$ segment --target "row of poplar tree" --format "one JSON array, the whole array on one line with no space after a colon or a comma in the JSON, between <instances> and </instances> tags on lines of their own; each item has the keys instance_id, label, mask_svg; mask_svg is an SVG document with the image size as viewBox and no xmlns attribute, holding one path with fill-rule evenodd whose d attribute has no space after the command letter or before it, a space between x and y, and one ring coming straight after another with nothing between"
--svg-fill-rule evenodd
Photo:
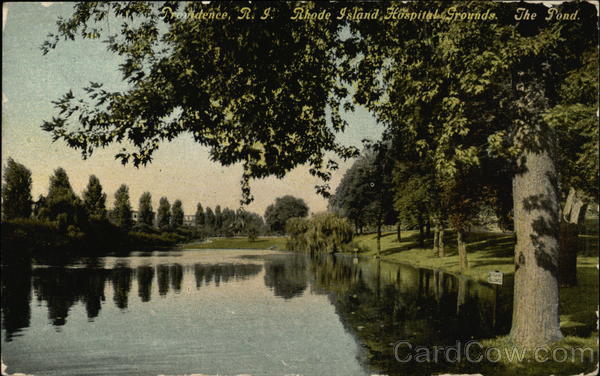
<instances>
[{"instance_id":1,"label":"row of poplar tree","mask_svg":"<svg viewBox=\"0 0 600 376\"><path fill-rule=\"evenodd\" d=\"M176 200L171 204L167 197L161 197L157 211L153 210L151 192L144 192L139 199L137 222L133 217L133 211L130 201L129 187L123 183L115 192L113 207L107 210L106 201L107 197L98 178L94 175L90 176L86 188L80 197L75 194L65 169L58 167L50 178L47 196L40 195L37 200L33 200L31 192L32 181L31 172L27 167L9 158L4 170L2 192L2 220L32 217L39 220L56 221L61 229L79 230L95 222L108 220L122 229L146 232L163 231L171 231L183 227L185 215L181 200ZM210 236L223 235L227 236L243 234L256 235L264 230L264 221L260 215L239 209L235 211L228 208L222 209L218 204L213 211L209 206L205 209L198 203L192 227L203 230L203 235Z\"/></svg>"}]
</instances>

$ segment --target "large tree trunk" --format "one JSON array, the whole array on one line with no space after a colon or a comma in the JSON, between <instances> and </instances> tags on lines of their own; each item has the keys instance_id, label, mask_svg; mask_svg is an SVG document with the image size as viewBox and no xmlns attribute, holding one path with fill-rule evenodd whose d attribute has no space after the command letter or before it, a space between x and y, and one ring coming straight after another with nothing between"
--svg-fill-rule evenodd
<instances>
[{"instance_id":1,"label":"large tree trunk","mask_svg":"<svg viewBox=\"0 0 600 376\"><path fill-rule=\"evenodd\" d=\"M431 235L431 223L429 217L426 222L425 235L426 238L429 238Z\"/></svg>"},{"instance_id":2,"label":"large tree trunk","mask_svg":"<svg viewBox=\"0 0 600 376\"><path fill-rule=\"evenodd\" d=\"M466 244L464 238L464 230L458 228L457 233L457 245L458 249L459 259L460 270L464 272L465 271L469 268L467 255Z\"/></svg>"},{"instance_id":3,"label":"large tree trunk","mask_svg":"<svg viewBox=\"0 0 600 376\"><path fill-rule=\"evenodd\" d=\"M510 336L517 345L528 347L547 345L563 338L560 331L559 312L558 260L559 252L559 205L557 193L557 177L554 162L551 156L551 144L549 130L538 127L529 128L535 133L526 137L538 137L536 148L527 150L522 154L518 164L519 170L513 179L514 224L517 241L515 248L515 270L513 316Z\"/></svg>"},{"instance_id":4,"label":"large tree trunk","mask_svg":"<svg viewBox=\"0 0 600 376\"><path fill-rule=\"evenodd\" d=\"M560 286L564 287L577 286L577 253L579 246L579 239L578 239L580 227L583 224L588 204L587 199L579 192L571 187L562 214L560 226L560 242L559 265L559 278Z\"/></svg>"}]
</instances>

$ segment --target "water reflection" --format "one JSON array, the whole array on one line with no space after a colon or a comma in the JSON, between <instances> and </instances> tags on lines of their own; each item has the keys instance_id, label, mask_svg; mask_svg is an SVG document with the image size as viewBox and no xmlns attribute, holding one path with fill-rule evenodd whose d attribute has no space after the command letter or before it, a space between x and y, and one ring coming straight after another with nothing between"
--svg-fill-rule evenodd
<instances>
[{"instance_id":1,"label":"water reflection","mask_svg":"<svg viewBox=\"0 0 600 376\"><path fill-rule=\"evenodd\" d=\"M433 372L453 370L450 365L421 364L418 372L414 370L415 363L401 364L395 360L392 345L399 340L408 340L415 346L450 345L459 340L478 339L507 333L510 325L510 293L510 285L498 296L492 287L438 271L423 269L371 260L365 260L355 263L351 257L320 254L309 256L302 254L280 254L245 260L200 262L196 259L171 258L167 259L141 255L119 258L111 264L107 259L83 259L76 267L27 265L3 267L2 278L2 326L5 331L5 341L9 342L29 327L32 313L30 305L32 294L41 305L46 307L48 320L57 329L66 325L74 306L79 303L83 305L89 322L98 317L107 300L119 310L131 313L133 308L160 297L159 302L177 295L185 295L187 304L193 304L193 295L198 294L204 289L213 289L235 281L244 281L254 277L261 278L265 288L281 301L292 301L308 295L325 295L346 332L351 333L363 350L362 361L371 369L388 374L429 374ZM168 323L178 312L168 305L158 318ZM205 304L217 306L222 303L217 297ZM137 300L130 295L133 285L137 285Z\"/></svg>"},{"instance_id":2,"label":"water reflection","mask_svg":"<svg viewBox=\"0 0 600 376\"><path fill-rule=\"evenodd\" d=\"M264 282L267 287L273 289L275 296L281 297L285 299L290 299L302 295L306 289L308 284L307 279L307 260L304 254L295 254L284 257L277 257L267 260L265 267L265 271Z\"/></svg>"},{"instance_id":3,"label":"water reflection","mask_svg":"<svg viewBox=\"0 0 600 376\"><path fill-rule=\"evenodd\" d=\"M214 286L218 287L222 283L228 283L231 281L240 281L256 275L262 270L262 265L256 264L239 264L233 263L211 264L202 264L198 263L193 265L196 287L198 289L203 285L209 285L214 281Z\"/></svg>"},{"instance_id":4,"label":"water reflection","mask_svg":"<svg viewBox=\"0 0 600 376\"><path fill-rule=\"evenodd\" d=\"M29 326L31 311L30 305L32 292L32 285L37 302L47 307L49 321L53 326L60 327L66 324L71 308L78 303L82 303L85 307L88 319L92 321L100 314L108 284L112 285L112 299L115 306L122 310L127 310L132 286L137 279L138 296L141 302L151 302L153 281L156 274L159 296L166 297L170 291L176 294L181 292L184 273L194 273L197 289L212 282L215 287L233 281L240 281L259 274L262 269L261 264L237 264L233 263L213 264L195 264L186 268L180 264L141 265L133 268L124 263L119 263L111 269L97 268L103 264L99 262L89 263L85 262L85 267L73 267L57 266L32 268L31 263L2 267L2 325L5 330L5 340L10 341L20 330Z\"/></svg>"},{"instance_id":5,"label":"water reflection","mask_svg":"<svg viewBox=\"0 0 600 376\"><path fill-rule=\"evenodd\" d=\"M155 272L153 267L147 265L145 266L139 266L136 272L137 276L138 288L138 295L142 302L149 302L151 298L152 290L152 284Z\"/></svg>"},{"instance_id":6,"label":"water reflection","mask_svg":"<svg viewBox=\"0 0 600 376\"><path fill-rule=\"evenodd\" d=\"M30 304L31 300L31 263L19 263L10 268L3 268L1 274L1 298L2 320L2 326L5 330L5 341L10 342L14 336L18 336L21 329L29 327L31 312Z\"/></svg>"},{"instance_id":7,"label":"water reflection","mask_svg":"<svg viewBox=\"0 0 600 376\"><path fill-rule=\"evenodd\" d=\"M328 294L345 327L357 337L366 350L366 361L374 368L389 374L429 374L433 372L451 369L457 365L440 363L432 364L399 363L395 358L393 344L401 340L409 340L413 347L434 345L441 346L455 345L455 341L485 338L507 333L510 326L510 302L506 301L497 304L502 313L494 324L495 295L492 287L441 272L373 261L366 261L356 264L346 257L327 255L314 255L311 267L315 291ZM399 353L404 358L409 353Z\"/></svg>"}]
</instances>

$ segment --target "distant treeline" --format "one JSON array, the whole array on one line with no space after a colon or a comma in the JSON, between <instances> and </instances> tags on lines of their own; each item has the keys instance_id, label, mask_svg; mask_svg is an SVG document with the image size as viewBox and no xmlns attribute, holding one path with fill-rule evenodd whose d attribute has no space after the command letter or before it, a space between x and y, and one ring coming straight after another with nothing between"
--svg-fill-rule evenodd
<instances>
[{"instance_id":1,"label":"distant treeline","mask_svg":"<svg viewBox=\"0 0 600 376\"><path fill-rule=\"evenodd\" d=\"M139 198L137 211L132 209L128 185L122 184L115 193L112 208L107 208L106 201L107 196L98 178L94 175L90 175L88 184L80 196L75 193L71 185L66 171L59 166L50 177L48 192L34 200L31 193L32 180L30 169L10 158L4 168L2 190L2 246L8 251L20 255L56 253L67 254L80 254L101 253L122 250L161 246L172 246L180 242L220 236L224 237L245 236L252 240L261 235L285 234L286 221L290 218L302 218L308 215L309 209L303 200L292 196L279 197L266 209L265 219L260 215L240 208L235 210L217 205L213 208L198 203L194 215L185 215L181 200L176 200L171 204L167 197L161 197L156 212L153 207L151 192L144 192Z\"/></svg>"},{"instance_id":2,"label":"distant treeline","mask_svg":"<svg viewBox=\"0 0 600 376\"><path fill-rule=\"evenodd\" d=\"M166 247L194 239L203 239L209 236L225 236L244 235L253 238L270 231L260 215L240 209L236 211L216 205L214 212L208 206L205 211L199 202L194 216L185 216L180 199L170 204L166 197L160 198L158 210L154 213L151 193L145 191L140 198L137 212L133 210L130 202L129 187L123 183L115 193L113 207L108 209L106 205L106 195L99 180L95 175L91 175L86 188L80 197L73 190L66 172L63 168L58 167L50 178L48 192L34 200L31 194L31 170L9 158L4 168L2 190L2 236L3 256L9 258L39 254L90 254L162 246Z\"/></svg>"}]
</instances>

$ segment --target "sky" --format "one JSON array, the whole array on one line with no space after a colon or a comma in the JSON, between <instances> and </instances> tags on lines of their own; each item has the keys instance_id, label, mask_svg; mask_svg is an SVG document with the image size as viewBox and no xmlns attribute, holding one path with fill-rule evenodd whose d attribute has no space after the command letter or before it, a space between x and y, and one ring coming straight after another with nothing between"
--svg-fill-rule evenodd
<instances>
[{"instance_id":1,"label":"sky","mask_svg":"<svg viewBox=\"0 0 600 376\"><path fill-rule=\"evenodd\" d=\"M171 203L176 199L182 200L185 214L194 214L198 201L204 206L238 208L241 197L240 182L242 171L241 165L225 167L209 161L208 149L194 142L190 135L182 136L169 143L164 143L154 156L153 162L145 167L124 166L113 157L122 146L116 145L97 150L91 158L84 161L78 151L67 147L62 141L52 142L51 135L41 129L42 122L56 115L52 102L71 89L77 95L90 81L103 82L108 89L119 90L124 88L118 68L119 58L106 51L103 43L88 40L60 43L56 49L43 57L40 47L49 32L56 32L56 21L59 16L68 17L72 10L72 3L33 2L29 3L3 3L2 112L2 167L10 157L32 170L32 194L34 198L47 193L49 178L57 167L63 167L67 172L74 190L79 194L84 190L91 173L98 177L108 197L109 208L113 200L114 193L121 184L129 185L132 206L136 210L140 195L146 191L152 192L154 208L158 207L159 197L166 196ZM298 167L287 174L283 179L269 178L253 181L251 187L255 200L246 209L261 214L276 197L291 195L304 199L313 213L324 211L328 201L315 193L314 186L322 182L309 175L307 167ZM357 108L356 112L345 114L350 127L337 139L344 144L361 147L361 140L367 138L374 140L379 138L383 129L365 109ZM340 163L340 169L334 172L330 183L333 191L351 162Z\"/></svg>"}]
</instances>

